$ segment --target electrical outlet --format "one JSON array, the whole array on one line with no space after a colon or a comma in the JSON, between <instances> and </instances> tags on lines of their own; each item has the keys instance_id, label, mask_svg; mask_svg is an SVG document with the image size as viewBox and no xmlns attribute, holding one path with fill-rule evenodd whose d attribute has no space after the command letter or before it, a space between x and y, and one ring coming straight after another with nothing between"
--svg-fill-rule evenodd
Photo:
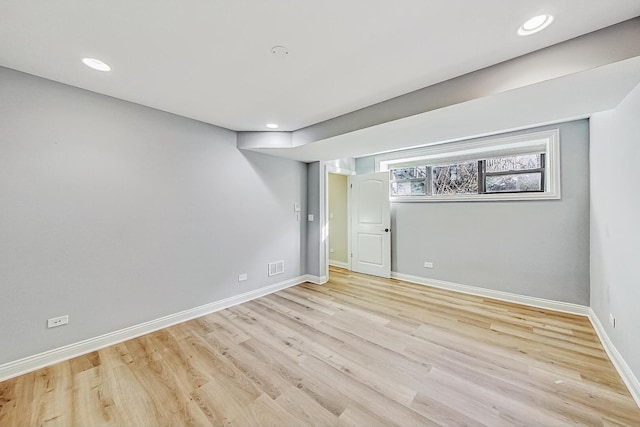
<instances>
[{"instance_id":1,"label":"electrical outlet","mask_svg":"<svg viewBox=\"0 0 640 427\"><path fill-rule=\"evenodd\" d=\"M308 221L310 222L314 221L314 215L312 214L308 214Z\"/></svg>"},{"instance_id":2,"label":"electrical outlet","mask_svg":"<svg viewBox=\"0 0 640 427\"><path fill-rule=\"evenodd\" d=\"M434 268L434 266L432 262L426 262L425 260L424 264L424 268Z\"/></svg>"},{"instance_id":3,"label":"electrical outlet","mask_svg":"<svg viewBox=\"0 0 640 427\"><path fill-rule=\"evenodd\" d=\"M248 274L244 273L246 274L240 274L238 277L238 282L240 282L248 280Z\"/></svg>"},{"instance_id":4,"label":"electrical outlet","mask_svg":"<svg viewBox=\"0 0 640 427\"><path fill-rule=\"evenodd\" d=\"M609 317L609 321L612 327L615 328L616 325L615 318L612 313L611 315L610 313Z\"/></svg>"},{"instance_id":5,"label":"electrical outlet","mask_svg":"<svg viewBox=\"0 0 640 427\"><path fill-rule=\"evenodd\" d=\"M68 315L64 315L59 317L53 318L47 320L47 326L48 328L52 328L68 324L69 322L69 317Z\"/></svg>"}]
</instances>

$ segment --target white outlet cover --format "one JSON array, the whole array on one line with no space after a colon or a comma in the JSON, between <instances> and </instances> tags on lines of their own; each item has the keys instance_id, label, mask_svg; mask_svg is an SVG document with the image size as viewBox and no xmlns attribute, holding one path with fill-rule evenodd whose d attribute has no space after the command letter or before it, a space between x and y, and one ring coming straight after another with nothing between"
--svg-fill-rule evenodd
<instances>
[{"instance_id":1,"label":"white outlet cover","mask_svg":"<svg viewBox=\"0 0 640 427\"><path fill-rule=\"evenodd\" d=\"M246 274L242 274L238 276L238 280L239 282L246 281L248 279L248 275Z\"/></svg>"},{"instance_id":2,"label":"white outlet cover","mask_svg":"<svg viewBox=\"0 0 640 427\"><path fill-rule=\"evenodd\" d=\"M433 268L434 266L432 262L424 262L424 268Z\"/></svg>"},{"instance_id":3,"label":"white outlet cover","mask_svg":"<svg viewBox=\"0 0 640 427\"><path fill-rule=\"evenodd\" d=\"M52 328L65 325L69 323L69 318L68 314L63 316L58 317L54 318L51 318L47 320L47 326L48 328Z\"/></svg>"},{"instance_id":4,"label":"white outlet cover","mask_svg":"<svg viewBox=\"0 0 640 427\"><path fill-rule=\"evenodd\" d=\"M308 217L308 221L312 222L313 220L314 222L314 216L313 214L309 214Z\"/></svg>"}]
</instances>

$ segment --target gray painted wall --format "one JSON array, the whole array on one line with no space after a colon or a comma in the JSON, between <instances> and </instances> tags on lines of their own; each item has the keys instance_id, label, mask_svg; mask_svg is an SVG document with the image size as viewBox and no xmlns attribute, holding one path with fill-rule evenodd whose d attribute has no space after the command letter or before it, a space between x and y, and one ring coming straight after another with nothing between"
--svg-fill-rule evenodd
<instances>
[{"instance_id":1,"label":"gray painted wall","mask_svg":"<svg viewBox=\"0 0 640 427\"><path fill-rule=\"evenodd\" d=\"M552 126L546 126L512 134L555 128L560 128L562 200L525 201L392 203L392 270L401 273L523 295L585 305L589 305L589 132L588 121L584 120ZM356 160L358 174L374 172L374 157L367 157ZM434 269L424 269L424 261L434 262Z\"/></svg>"},{"instance_id":2,"label":"gray painted wall","mask_svg":"<svg viewBox=\"0 0 640 427\"><path fill-rule=\"evenodd\" d=\"M267 132L237 132L237 147L243 149L251 149L257 147L265 147L288 148L292 147L292 132L283 132L269 131Z\"/></svg>"},{"instance_id":3,"label":"gray painted wall","mask_svg":"<svg viewBox=\"0 0 640 427\"><path fill-rule=\"evenodd\" d=\"M296 202L306 205L306 164L237 150L235 132L13 71L0 67L0 323L0 364L245 292L304 274L306 222L298 222L292 205ZM46 330L46 318L69 314L70 325ZM286 273L267 278L267 262L285 260ZM236 282L240 273L249 273L248 282Z\"/></svg>"},{"instance_id":4,"label":"gray painted wall","mask_svg":"<svg viewBox=\"0 0 640 427\"><path fill-rule=\"evenodd\" d=\"M316 276L322 276L324 273L320 265L321 235L320 202L320 162L315 162L307 165L307 181L308 185L307 192L307 213L301 220L306 222L308 214L314 214L314 222L307 222L307 259L306 269L307 273Z\"/></svg>"},{"instance_id":5,"label":"gray painted wall","mask_svg":"<svg viewBox=\"0 0 640 427\"><path fill-rule=\"evenodd\" d=\"M640 96L640 85L620 105L616 110L595 114L591 119L591 306L613 343L637 378L640 378L640 341L637 336L640 323L640 272L637 265L640 252L640 197L637 192L640 181ZM614 329L609 323L609 313L614 315L617 323Z\"/></svg>"}]
</instances>

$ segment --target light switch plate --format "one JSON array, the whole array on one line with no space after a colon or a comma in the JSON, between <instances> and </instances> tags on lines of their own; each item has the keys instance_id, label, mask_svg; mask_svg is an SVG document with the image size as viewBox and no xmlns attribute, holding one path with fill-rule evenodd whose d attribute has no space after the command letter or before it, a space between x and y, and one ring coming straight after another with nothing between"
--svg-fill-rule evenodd
<instances>
[{"instance_id":1,"label":"light switch plate","mask_svg":"<svg viewBox=\"0 0 640 427\"><path fill-rule=\"evenodd\" d=\"M300 212L301 209L300 204L301 203L294 203L294 212Z\"/></svg>"}]
</instances>

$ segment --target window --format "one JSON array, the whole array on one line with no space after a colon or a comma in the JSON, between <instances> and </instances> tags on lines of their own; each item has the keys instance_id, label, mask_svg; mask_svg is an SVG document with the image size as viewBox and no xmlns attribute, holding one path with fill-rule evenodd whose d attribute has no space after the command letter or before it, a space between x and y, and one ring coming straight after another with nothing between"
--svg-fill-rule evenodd
<instances>
[{"instance_id":1,"label":"window","mask_svg":"<svg viewBox=\"0 0 640 427\"><path fill-rule=\"evenodd\" d=\"M541 192L545 190L544 171L544 165L545 153L528 154L496 158L479 161L479 178L480 182L479 193L502 193L509 192L513 193L522 192Z\"/></svg>"},{"instance_id":2,"label":"window","mask_svg":"<svg viewBox=\"0 0 640 427\"><path fill-rule=\"evenodd\" d=\"M441 165L435 165L431 167L432 183L432 194L438 195L461 194L477 194L479 186L478 183L478 164L475 160Z\"/></svg>"},{"instance_id":3,"label":"window","mask_svg":"<svg viewBox=\"0 0 640 427\"><path fill-rule=\"evenodd\" d=\"M391 170L391 194L398 195L426 195L426 179L427 169L426 165L421 167L410 167L394 169Z\"/></svg>"},{"instance_id":4,"label":"window","mask_svg":"<svg viewBox=\"0 0 640 427\"><path fill-rule=\"evenodd\" d=\"M560 197L558 130L552 130L496 139L450 143L382 155L376 158L377 171L390 171L391 188L390 193L392 201L434 201L556 199Z\"/></svg>"}]
</instances>

